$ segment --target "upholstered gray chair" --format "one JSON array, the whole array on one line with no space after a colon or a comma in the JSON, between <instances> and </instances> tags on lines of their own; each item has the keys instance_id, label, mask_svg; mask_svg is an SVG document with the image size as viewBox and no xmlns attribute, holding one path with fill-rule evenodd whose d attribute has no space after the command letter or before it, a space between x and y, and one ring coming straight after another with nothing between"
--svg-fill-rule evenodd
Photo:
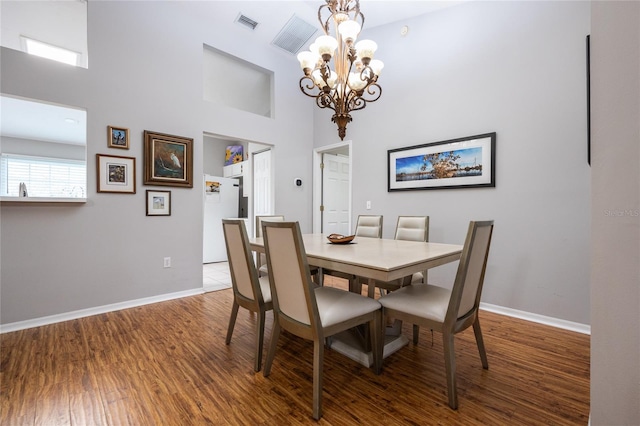
<instances>
[{"instance_id":1,"label":"upholstered gray chair","mask_svg":"<svg viewBox=\"0 0 640 426\"><path fill-rule=\"evenodd\" d=\"M222 221L234 297L226 338L226 344L230 345L239 307L243 307L257 314L256 329L256 343L254 369L257 373L261 368L264 334L264 328L266 312L273 309L270 287L268 277L258 277L253 258L244 221L240 220L223 219Z\"/></svg>"},{"instance_id":2,"label":"upholstered gray chair","mask_svg":"<svg viewBox=\"0 0 640 426\"><path fill-rule=\"evenodd\" d=\"M359 215L357 220L355 233L356 237L377 238L381 238L383 230L383 215ZM323 273L329 275L340 277L349 281L349 290L356 293L361 293L363 283L367 283L367 280L356 276L343 273L338 271L324 270Z\"/></svg>"},{"instance_id":3,"label":"upholstered gray chair","mask_svg":"<svg viewBox=\"0 0 640 426\"><path fill-rule=\"evenodd\" d=\"M357 221L355 235L359 237L380 238L382 237L383 225L383 215L359 215Z\"/></svg>"},{"instance_id":4,"label":"upholstered gray chair","mask_svg":"<svg viewBox=\"0 0 640 426\"><path fill-rule=\"evenodd\" d=\"M385 317L395 318L442 332L444 351L449 405L453 410L458 408L454 343L454 335L472 326L473 328L483 368L488 370L488 363L478 316L479 307L493 228L493 221L472 222L469 226L457 272L452 289L426 284L414 284L400 288L379 299L382 305Z\"/></svg>"},{"instance_id":5,"label":"upholstered gray chair","mask_svg":"<svg viewBox=\"0 0 640 426\"><path fill-rule=\"evenodd\" d=\"M269 376L277 347L280 334L283 329L295 335L314 342L313 361L313 418L317 420L322 416L322 397L323 367L325 338L362 324L368 324L373 354L373 363L374 371L379 374L382 362L381 311L379 301L332 287L317 287L312 283L300 229L297 222L263 222L263 233L274 308L274 326L264 368L264 377Z\"/></svg>"},{"instance_id":6,"label":"upholstered gray chair","mask_svg":"<svg viewBox=\"0 0 640 426\"><path fill-rule=\"evenodd\" d=\"M429 216L399 216L398 219L394 239L400 240L424 242L428 242L429 236ZM413 274L412 276L390 282L386 282L376 281L376 286L382 290L393 291L405 285L412 283L426 282L427 270Z\"/></svg>"}]
</instances>

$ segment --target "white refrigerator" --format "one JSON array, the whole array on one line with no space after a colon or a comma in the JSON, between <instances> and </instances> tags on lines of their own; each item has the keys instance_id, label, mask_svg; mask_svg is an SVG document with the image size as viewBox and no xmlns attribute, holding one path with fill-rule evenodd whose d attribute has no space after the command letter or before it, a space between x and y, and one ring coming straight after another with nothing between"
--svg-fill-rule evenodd
<instances>
[{"instance_id":1,"label":"white refrigerator","mask_svg":"<svg viewBox=\"0 0 640 426\"><path fill-rule=\"evenodd\" d=\"M238 179L221 177L208 175L204 175L203 230L203 263L210 263L227 261L227 256L225 242L222 225L222 219L237 217L239 208L239 183Z\"/></svg>"}]
</instances>

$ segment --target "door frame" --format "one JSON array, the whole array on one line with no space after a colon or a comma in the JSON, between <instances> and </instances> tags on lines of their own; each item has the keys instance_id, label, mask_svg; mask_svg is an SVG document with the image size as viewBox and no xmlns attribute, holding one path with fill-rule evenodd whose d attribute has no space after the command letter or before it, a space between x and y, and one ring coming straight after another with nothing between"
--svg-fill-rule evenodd
<instances>
[{"instance_id":1,"label":"door frame","mask_svg":"<svg viewBox=\"0 0 640 426\"><path fill-rule=\"evenodd\" d=\"M353 174L352 167L353 163L352 158L352 140L346 141L320 147L314 149L312 174L313 186L312 217L313 233L320 233L322 225L320 208L322 200L322 173L321 169L322 155L325 153L334 153L343 152L346 147L348 152L349 176L348 193L349 200L348 204L349 230L352 226L351 220L352 214L352 190Z\"/></svg>"},{"instance_id":2,"label":"door frame","mask_svg":"<svg viewBox=\"0 0 640 426\"><path fill-rule=\"evenodd\" d=\"M275 169L274 165L275 155L275 146L262 143L254 143L262 146L258 147L254 146L251 147L256 149L251 151L249 157L250 160L249 169L251 173L249 209L248 216L250 222L247 231L249 236L255 236L255 232L254 228L256 223L254 207L255 188L254 175L255 177L254 162L254 155L270 151L270 159L271 163L270 168L270 176L271 195L270 199L271 211L267 214L275 214Z\"/></svg>"}]
</instances>

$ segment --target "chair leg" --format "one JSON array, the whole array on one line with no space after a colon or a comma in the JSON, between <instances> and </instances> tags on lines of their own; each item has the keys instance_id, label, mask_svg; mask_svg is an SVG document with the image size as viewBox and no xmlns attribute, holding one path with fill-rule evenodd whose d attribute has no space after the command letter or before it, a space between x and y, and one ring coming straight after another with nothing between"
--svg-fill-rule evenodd
<instances>
[{"instance_id":1,"label":"chair leg","mask_svg":"<svg viewBox=\"0 0 640 426\"><path fill-rule=\"evenodd\" d=\"M477 317L476 320L473 324L473 327L476 340L483 368L488 370L488 362L485 349L483 338L480 326L479 320Z\"/></svg>"},{"instance_id":2,"label":"chair leg","mask_svg":"<svg viewBox=\"0 0 640 426\"><path fill-rule=\"evenodd\" d=\"M274 357L278 342L279 337L281 330L279 323L274 314L274 319L273 328L272 332L271 339L264 366L263 373L264 377L269 376Z\"/></svg>"},{"instance_id":3,"label":"chair leg","mask_svg":"<svg viewBox=\"0 0 640 426\"><path fill-rule=\"evenodd\" d=\"M322 416L322 398L323 376L323 368L324 346L324 339L319 340L314 340L313 378L313 418L318 421Z\"/></svg>"},{"instance_id":4,"label":"chair leg","mask_svg":"<svg viewBox=\"0 0 640 426\"><path fill-rule=\"evenodd\" d=\"M261 309L258 313L258 318L257 316L255 335L256 333L256 347L254 365L254 371L259 372L261 368L262 361L263 347L264 334L265 318L265 311Z\"/></svg>"},{"instance_id":5,"label":"chair leg","mask_svg":"<svg viewBox=\"0 0 640 426\"><path fill-rule=\"evenodd\" d=\"M227 345L230 344L235 324L239 307L239 306L235 300L234 299L232 307L232 310L229 322L228 329L225 342Z\"/></svg>"},{"instance_id":6,"label":"chair leg","mask_svg":"<svg viewBox=\"0 0 640 426\"><path fill-rule=\"evenodd\" d=\"M362 282L356 277L351 277L353 278L349 278L349 291L357 294L361 294L362 290Z\"/></svg>"},{"instance_id":7,"label":"chair leg","mask_svg":"<svg viewBox=\"0 0 640 426\"><path fill-rule=\"evenodd\" d=\"M414 345L417 345L419 341L419 325L415 324L413 324L413 341Z\"/></svg>"},{"instance_id":8,"label":"chair leg","mask_svg":"<svg viewBox=\"0 0 640 426\"><path fill-rule=\"evenodd\" d=\"M454 349L454 334L449 332L443 332L443 341L445 362L447 383L448 402L451 409L457 409L458 405L457 397L456 380L455 352Z\"/></svg>"}]
</instances>

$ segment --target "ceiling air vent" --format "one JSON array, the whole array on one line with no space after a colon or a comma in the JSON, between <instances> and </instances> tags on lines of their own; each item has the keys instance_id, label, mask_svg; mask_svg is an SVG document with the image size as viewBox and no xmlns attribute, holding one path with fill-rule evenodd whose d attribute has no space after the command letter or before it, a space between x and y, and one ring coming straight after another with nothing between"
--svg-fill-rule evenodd
<instances>
[{"instance_id":1,"label":"ceiling air vent","mask_svg":"<svg viewBox=\"0 0 640 426\"><path fill-rule=\"evenodd\" d=\"M253 30L258 26L258 22L257 22L246 16L242 14L239 14L236 20L236 22Z\"/></svg>"},{"instance_id":2,"label":"ceiling air vent","mask_svg":"<svg viewBox=\"0 0 640 426\"><path fill-rule=\"evenodd\" d=\"M285 25L274 39L272 44L292 54L296 54L317 31L316 27L310 24L294 15Z\"/></svg>"}]
</instances>

